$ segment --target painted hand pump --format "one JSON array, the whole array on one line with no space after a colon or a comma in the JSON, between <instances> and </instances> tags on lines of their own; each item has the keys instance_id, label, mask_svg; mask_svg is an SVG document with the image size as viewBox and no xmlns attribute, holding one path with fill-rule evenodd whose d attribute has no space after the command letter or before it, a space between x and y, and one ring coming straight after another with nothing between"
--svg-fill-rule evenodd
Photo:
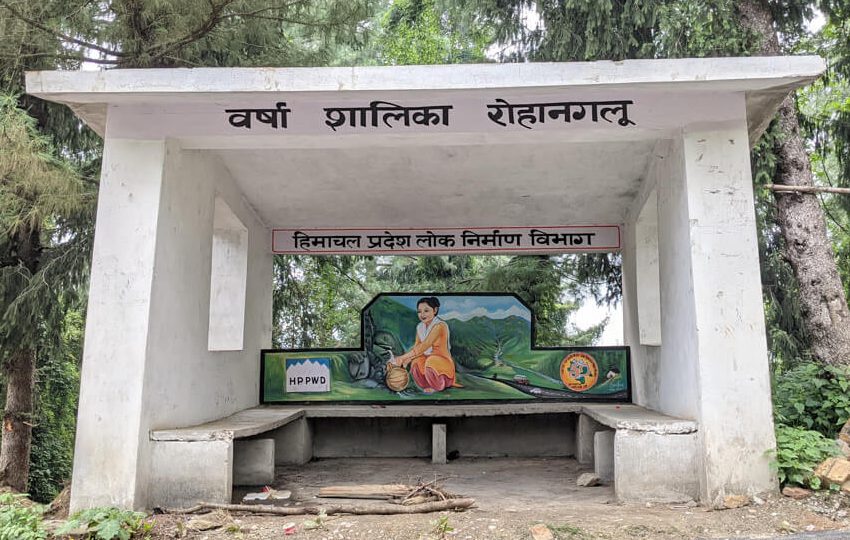
<instances>
[{"instance_id":1,"label":"painted hand pump","mask_svg":"<svg viewBox=\"0 0 850 540\"><path fill-rule=\"evenodd\" d=\"M582 401L586 400L630 402L629 347L571 347L545 348L535 347L532 311L517 296L510 294L414 294L388 293L379 295L361 311L361 349L295 350L264 350L261 359L261 402L266 403L303 402L379 402L533 400Z\"/></svg>"}]
</instances>

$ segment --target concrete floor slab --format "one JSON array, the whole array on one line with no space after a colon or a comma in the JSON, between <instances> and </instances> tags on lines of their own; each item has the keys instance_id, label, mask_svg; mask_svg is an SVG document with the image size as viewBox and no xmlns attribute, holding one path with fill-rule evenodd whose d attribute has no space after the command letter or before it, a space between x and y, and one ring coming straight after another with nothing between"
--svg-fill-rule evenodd
<instances>
[{"instance_id":1,"label":"concrete floor slab","mask_svg":"<svg viewBox=\"0 0 850 540\"><path fill-rule=\"evenodd\" d=\"M321 459L301 466L278 467L275 487L292 491L292 500L315 504L319 488L332 485L416 483L420 478L427 481L436 477L445 478L444 486L449 492L475 498L483 507L504 506L506 497L522 501L523 505L533 505L541 508L582 502L599 504L614 503L614 492L612 486L578 487L575 480L581 473L592 472L592 467L585 466L570 458L462 458L443 465L433 465L428 458L412 458L344 459ZM328 499L327 504L338 504L342 499ZM236 498L242 496L242 491L233 490Z\"/></svg>"}]
</instances>

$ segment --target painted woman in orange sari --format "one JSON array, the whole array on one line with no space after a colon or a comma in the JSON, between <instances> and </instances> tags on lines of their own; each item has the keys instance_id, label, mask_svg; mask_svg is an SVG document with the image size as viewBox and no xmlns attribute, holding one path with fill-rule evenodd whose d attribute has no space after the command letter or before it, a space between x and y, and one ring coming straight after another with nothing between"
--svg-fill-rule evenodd
<instances>
[{"instance_id":1,"label":"painted woman in orange sari","mask_svg":"<svg viewBox=\"0 0 850 540\"><path fill-rule=\"evenodd\" d=\"M440 303L436 297L425 297L418 300L417 305L417 314L421 322L417 326L415 343L412 349L406 353L395 358L395 362L403 366L410 366L410 372L416 384L427 394L442 391L450 387L463 387L457 382L455 364L450 353L449 328L445 321L438 317Z\"/></svg>"}]
</instances>

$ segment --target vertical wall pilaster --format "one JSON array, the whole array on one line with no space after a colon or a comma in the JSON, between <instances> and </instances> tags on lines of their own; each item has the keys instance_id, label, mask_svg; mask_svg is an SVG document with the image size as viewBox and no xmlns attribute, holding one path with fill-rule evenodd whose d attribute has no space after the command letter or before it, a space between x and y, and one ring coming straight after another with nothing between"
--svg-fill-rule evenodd
<instances>
[{"instance_id":1,"label":"vertical wall pilaster","mask_svg":"<svg viewBox=\"0 0 850 540\"><path fill-rule=\"evenodd\" d=\"M703 500L717 502L729 493L752 493L776 488L776 477L769 465L769 452L775 448L768 363L747 127L742 113L740 121L688 127L682 137L683 161L687 199L687 223L679 224L689 230L690 249L681 255L689 259L692 273L697 343L699 394L699 430L703 456Z\"/></svg>"},{"instance_id":2,"label":"vertical wall pilaster","mask_svg":"<svg viewBox=\"0 0 850 540\"><path fill-rule=\"evenodd\" d=\"M146 357L160 199L164 173L165 141L148 141L107 139L105 144L98 206L87 317L75 448L71 510L95 506L137 507L137 480Z\"/></svg>"}]
</instances>

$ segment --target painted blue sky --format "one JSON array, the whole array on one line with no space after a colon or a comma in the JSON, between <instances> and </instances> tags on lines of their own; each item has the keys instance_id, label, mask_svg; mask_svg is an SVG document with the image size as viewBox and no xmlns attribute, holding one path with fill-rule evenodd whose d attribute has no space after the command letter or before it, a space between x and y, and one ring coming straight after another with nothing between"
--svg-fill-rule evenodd
<instances>
[{"instance_id":1,"label":"painted blue sky","mask_svg":"<svg viewBox=\"0 0 850 540\"><path fill-rule=\"evenodd\" d=\"M513 315L531 321L531 315L529 310L513 297L492 296L446 296L434 295L439 299L441 306L439 316L445 320L457 319L468 320L474 317L485 316L494 319L503 319ZM391 297L405 306L415 310L417 301L422 295L400 295Z\"/></svg>"}]
</instances>

